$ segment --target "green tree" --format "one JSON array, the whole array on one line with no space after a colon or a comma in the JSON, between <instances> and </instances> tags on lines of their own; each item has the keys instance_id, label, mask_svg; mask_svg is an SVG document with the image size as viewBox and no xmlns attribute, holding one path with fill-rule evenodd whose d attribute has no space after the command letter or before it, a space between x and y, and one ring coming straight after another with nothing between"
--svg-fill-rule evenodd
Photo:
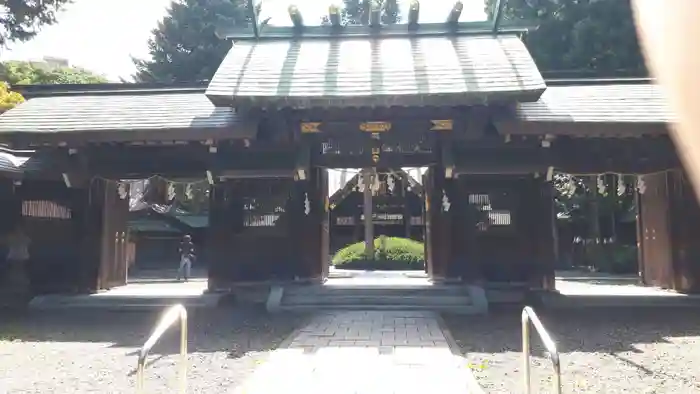
<instances>
[{"instance_id":1,"label":"green tree","mask_svg":"<svg viewBox=\"0 0 700 394\"><path fill-rule=\"evenodd\" d=\"M510 0L504 10L503 20L526 20L536 22L540 28L528 34L527 45L540 70L546 71L559 70L591 70L603 75L623 70L639 74L646 74L646 69L637 39L631 7L629 0ZM486 0L486 10L492 18L495 0Z\"/></svg>"},{"instance_id":2,"label":"green tree","mask_svg":"<svg viewBox=\"0 0 700 394\"><path fill-rule=\"evenodd\" d=\"M21 85L34 84L78 84L101 83L108 82L105 77L80 68L72 67L55 67L47 64L22 61L9 61L0 64L0 79L12 85L23 84Z\"/></svg>"},{"instance_id":3,"label":"green tree","mask_svg":"<svg viewBox=\"0 0 700 394\"><path fill-rule=\"evenodd\" d=\"M10 109L24 100L20 94L10 90L11 86L20 84L24 85L35 84L77 84L100 83L107 82L106 78L100 75L95 74L81 68L63 67L52 67L45 64L20 61L9 61L0 64L0 113Z\"/></svg>"},{"instance_id":4,"label":"green tree","mask_svg":"<svg viewBox=\"0 0 700 394\"><path fill-rule=\"evenodd\" d=\"M538 25L538 29L528 34L526 41L528 48L540 71L586 71L598 76L612 76L622 70L634 75L643 75L647 73L636 35L630 0L510 0L504 10L503 19L532 21ZM565 175L555 178L556 199L560 214L564 213L582 229L579 235L587 240L586 257L590 265L600 268L611 265L614 252L613 244L603 244L602 237L615 237L615 221L634 208L633 193L623 193L611 192L618 188L618 177L587 177L581 178ZM612 225L605 226L613 230L607 234L602 233L601 218L611 218ZM492 17L496 0L485 0L486 11ZM632 190L629 180L623 180L627 187L619 189Z\"/></svg>"},{"instance_id":5,"label":"green tree","mask_svg":"<svg viewBox=\"0 0 700 394\"><path fill-rule=\"evenodd\" d=\"M37 33L39 27L52 24L56 22L56 14L60 10L72 0L54 0L48 1L26 0L5 0L0 3L0 24L2 27L0 30L0 46L4 46L11 41L26 41L34 37Z\"/></svg>"},{"instance_id":6,"label":"green tree","mask_svg":"<svg viewBox=\"0 0 700 394\"><path fill-rule=\"evenodd\" d=\"M152 37L149 41L150 58L146 60L133 59L138 70L134 78L137 82L171 82L205 80L211 79L230 48L231 43L216 36L216 29L220 27L232 27L249 25L249 17L245 0L179 0L172 3L167 15L152 32Z\"/></svg>"},{"instance_id":7,"label":"green tree","mask_svg":"<svg viewBox=\"0 0 700 394\"><path fill-rule=\"evenodd\" d=\"M12 108L24 100L22 96L18 93L10 91L7 84L8 83L0 82L0 113L4 112Z\"/></svg>"},{"instance_id":8,"label":"green tree","mask_svg":"<svg viewBox=\"0 0 700 394\"><path fill-rule=\"evenodd\" d=\"M348 25L369 25L369 11L371 2L376 2L376 6L380 8L382 23L386 25L400 23L401 19L400 10L397 0L344 0L344 7L341 15L344 22Z\"/></svg>"}]
</instances>

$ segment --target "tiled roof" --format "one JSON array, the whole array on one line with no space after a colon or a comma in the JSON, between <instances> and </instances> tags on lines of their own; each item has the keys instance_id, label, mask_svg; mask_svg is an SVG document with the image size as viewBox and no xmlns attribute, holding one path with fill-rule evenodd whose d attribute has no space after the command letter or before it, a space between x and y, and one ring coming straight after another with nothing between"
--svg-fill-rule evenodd
<instances>
[{"instance_id":1,"label":"tiled roof","mask_svg":"<svg viewBox=\"0 0 700 394\"><path fill-rule=\"evenodd\" d=\"M11 174L18 174L22 172L21 167L28 159L28 157L19 157L12 154L4 151L0 151L0 173Z\"/></svg>"},{"instance_id":2,"label":"tiled roof","mask_svg":"<svg viewBox=\"0 0 700 394\"><path fill-rule=\"evenodd\" d=\"M370 106L453 105L517 100L522 101L536 101L546 86L531 56L521 40L513 35L494 37L488 36L355 38L278 40L235 43L213 78L206 92L207 96L217 105L303 108L316 107Z\"/></svg>"},{"instance_id":3,"label":"tiled roof","mask_svg":"<svg viewBox=\"0 0 700 394\"><path fill-rule=\"evenodd\" d=\"M92 95L41 97L29 100L0 116L0 138L7 139L19 135L32 140L74 138L89 141L93 140L106 141L125 141L149 139L149 132L157 134L157 139L164 139L174 131L194 131L188 136L179 135L172 139L184 139L233 138L242 132L247 138L257 130L256 126L240 119L231 108L217 108L200 92L195 93L184 93Z\"/></svg>"},{"instance_id":4,"label":"tiled roof","mask_svg":"<svg viewBox=\"0 0 700 394\"><path fill-rule=\"evenodd\" d=\"M39 153L32 151L15 151L8 149L0 148L0 174L5 175L13 175L22 176L28 174L37 174L42 173L46 170L62 166L63 162L54 155L47 153Z\"/></svg>"},{"instance_id":5,"label":"tiled roof","mask_svg":"<svg viewBox=\"0 0 700 394\"><path fill-rule=\"evenodd\" d=\"M618 85L564 86L549 87L537 102L518 104L517 113L518 119L525 122L571 122L648 123L670 123L675 121L675 116L669 108L661 88L657 85L649 84L631 85Z\"/></svg>"}]
</instances>

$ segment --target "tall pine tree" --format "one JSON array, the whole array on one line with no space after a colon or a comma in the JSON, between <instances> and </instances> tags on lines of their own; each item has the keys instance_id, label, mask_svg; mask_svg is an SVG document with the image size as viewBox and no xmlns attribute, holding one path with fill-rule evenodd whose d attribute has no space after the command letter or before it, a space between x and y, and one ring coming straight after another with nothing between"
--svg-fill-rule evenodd
<instances>
[{"instance_id":1,"label":"tall pine tree","mask_svg":"<svg viewBox=\"0 0 700 394\"><path fill-rule=\"evenodd\" d=\"M540 27L527 36L527 46L541 71L582 70L589 70L601 75L610 75L622 70L635 74L646 75L646 69L637 39L630 0L510 0L504 11L504 20L522 19L536 22ZM490 15L497 0L486 0L486 10Z\"/></svg>"},{"instance_id":2,"label":"tall pine tree","mask_svg":"<svg viewBox=\"0 0 700 394\"><path fill-rule=\"evenodd\" d=\"M50 25L56 22L56 14L67 4L72 0L56 0L48 1L26 0L5 0L0 2L0 46L3 46L9 42L14 41L26 41L34 38L38 31L38 28L44 25Z\"/></svg>"},{"instance_id":3,"label":"tall pine tree","mask_svg":"<svg viewBox=\"0 0 700 394\"><path fill-rule=\"evenodd\" d=\"M184 82L211 79L230 48L231 43L216 36L217 27L226 27L245 26L250 24L245 0L174 0L167 15L152 32L153 36L149 41L150 60L133 59L138 70L134 78L137 82Z\"/></svg>"}]
</instances>

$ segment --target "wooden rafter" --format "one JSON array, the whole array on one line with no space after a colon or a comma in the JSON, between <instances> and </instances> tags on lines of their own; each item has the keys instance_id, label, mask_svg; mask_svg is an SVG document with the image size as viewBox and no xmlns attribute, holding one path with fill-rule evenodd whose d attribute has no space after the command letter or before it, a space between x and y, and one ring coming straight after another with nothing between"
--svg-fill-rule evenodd
<instances>
[{"instance_id":1,"label":"wooden rafter","mask_svg":"<svg viewBox=\"0 0 700 394\"><path fill-rule=\"evenodd\" d=\"M409 10L408 21L409 25L417 25L419 21L420 4L419 0L413 0L410 5Z\"/></svg>"},{"instance_id":2,"label":"wooden rafter","mask_svg":"<svg viewBox=\"0 0 700 394\"><path fill-rule=\"evenodd\" d=\"M379 27L381 24L381 8L379 2L375 0L370 0L370 14L369 25L372 27Z\"/></svg>"},{"instance_id":3,"label":"wooden rafter","mask_svg":"<svg viewBox=\"0 0 700 394\"><path fill-rule=\"evenodd\" d=\"M341 202L351 194L359 184L359 173L357 173L341 188L334 193L329 199L329 203L331 207L337 206Z\"/></svg>"},{"instance_id":4,"label":"wooden rafter","mask_svg":"<svg viewBox=\"0 0 700 394\"><path fill-rule=\"evenodd\" d=\"M463 5L462 1L458 0L457 0L453 6L448 16L447 21L448 24L457 24L461 15L463 9Z\"/></svg>"},{"instance_id":5,"label":"wooden rafter","mask_svg":"<svg viewBox=\"0 0 700 394\"><path fill-rule=\"evenodd\" d=\"M341 25L341 10L339 6L335 4L331 4L329 7L329 20L332 26L336 27L340 27Z\"/></svg>"},{"instance_id":6,"label":"wooden rafter","mask_svg":"<svg viewBox=\"0 0 700 394\"><path fill-rule=\"evenodd\" d=\"M329 198L329 202L332 207L336 206L342 202L346 198L358 187L361 173L357 173L341 188L337 191ZM422 196L424 192L423 186L409 174L405 170L400 169L395 171L390 171L390 174L400 179L405 179L410 186L412 192L419 196Z\"/></svg>"},{"instance_id":7,"label":"wooden rafter","mask_svg":"<svg viewBox=\"0 0 700 394\"><path fill-rule=\"evenodd\" d=\"M500 28L501 23L503 16L503 12L505 7L507 3L507 0L497 0L494 6L493 29L493 34L497 34Z\"/></svg>"},{"instance_id":8,"label":"wooden rafter","mask_svg":"<svg viewBox=\"0 0 700 394\"><path fill-rule=\"evenodd\" d=\"M288 12L291 20L295 28L302 28L304 25L303 18L301 13L299 9L296 5L290 5L288 8Z\"/></svg>"}]
</instances>

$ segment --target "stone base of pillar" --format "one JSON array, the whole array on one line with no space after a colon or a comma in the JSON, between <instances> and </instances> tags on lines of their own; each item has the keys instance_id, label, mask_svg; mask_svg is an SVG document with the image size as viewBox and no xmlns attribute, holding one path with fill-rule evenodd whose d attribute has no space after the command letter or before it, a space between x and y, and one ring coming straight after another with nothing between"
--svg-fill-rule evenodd
<instances>
[{"instance_id":1,"label":"stone base of pillar","mask_svg":"<svg viewBox=\"0 0 700 394\"><path fill-rule=\"evenodd\" d=\"M32 296L31 284L27 270L26 262L18 261L9 261L6 267L4 278L0 283L0 306L6 307L21 306L25 306L31 300Z\"/></svg>"}]
</instances>

